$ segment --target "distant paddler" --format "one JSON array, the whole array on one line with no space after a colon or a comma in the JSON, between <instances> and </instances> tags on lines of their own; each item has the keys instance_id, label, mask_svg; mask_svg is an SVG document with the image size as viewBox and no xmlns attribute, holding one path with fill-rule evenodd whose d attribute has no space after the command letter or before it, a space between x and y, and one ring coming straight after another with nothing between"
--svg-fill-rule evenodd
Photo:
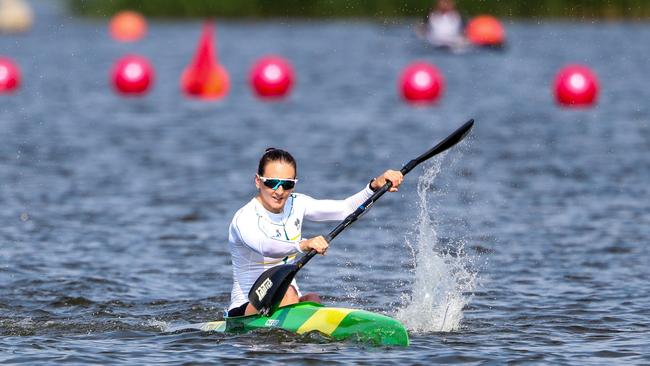
<instances>
[{"instance_id":1,"label":"distant paddler","mask_svg":"<svg viewBox=\"0 0 650 366\"><path fill-rule=\"evenodd\" d=\"M27 31L30 29L33 23L33 12L29 5L22 0L0 0L0 33L19 33Z\"/></svg>"},{"instance_id":2,"label":"distant paddler","mask_svg":"<svg viewBox=\"0 0 650 366\"><path fill-rule=\"evenodd\" d=\"M464 35L464 27L463 20L460 14L456 9L454 0L438 0L435 6L433 6L425 18L423 23L416 27L416 33L432 45L436 47L455 49L466 47L468 43Z\"/></svg>"},{"instance_id":3,"label":"distant paddler","mask_svg":"<svg viewBox=\"0 0 650 366\"><path fill-rule=\"evenodd\" d=\"M236 212L229 228L229 240L233 269L233 285L228 313L228 317L256 314L258 310L249 303L248 296L249 292L260 275L270 268L292 262L296 255L314 250L318 253L325 255L329 244L322 235L303 240L302 231L304 220L315 221L325 221L342 220L354 211L388 181L392 183L391 192L396 192L404 177L400 171L388 170L370 181L361 191L343 200L319 200L306 195L293 192L298 181L296 161L290 153L281 149L269 148L261 157L254 180L258 193L243 207ZM314 293L302 294L294 278L282 299L280 306L306 301L320 302L319 296ZM270 290L262 287L258 291Z\"/></svg>"}]
</instances>

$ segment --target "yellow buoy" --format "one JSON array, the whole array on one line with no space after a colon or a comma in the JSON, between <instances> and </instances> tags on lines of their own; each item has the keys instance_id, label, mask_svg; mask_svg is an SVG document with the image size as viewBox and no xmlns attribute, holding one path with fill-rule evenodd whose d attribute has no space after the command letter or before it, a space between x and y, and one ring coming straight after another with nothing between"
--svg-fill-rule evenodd
<instances>
[{"instance_id":1,"label":"yellow buoy","mask_svg":"<svg viewBox=\"0 0 650 366\"><path fill-rule=\"evenodd\" d=\"M28 31L31 27L33 23L33 13L31 8L27 3L22 0L0 0L0 32L5 33L18 33Z\"/></svg>"}]
</instances>

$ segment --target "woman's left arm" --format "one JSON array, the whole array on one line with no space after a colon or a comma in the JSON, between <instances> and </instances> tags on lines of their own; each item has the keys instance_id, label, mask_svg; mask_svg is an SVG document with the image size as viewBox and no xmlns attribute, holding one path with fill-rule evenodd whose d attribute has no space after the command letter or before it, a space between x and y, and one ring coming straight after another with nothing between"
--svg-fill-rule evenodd
<instances>
[{"instance_id":1,"label":"woman's left arm","mask_svg":"<svg viewBox=\"0 0 650 366\"><path fill-rule=\"evenodd\" d=\"M391 192L396 192L403 179L401 172L393 170L388 170L372 180L359 192L343 200L318 200L308 196L303 196L307 201L306 205L305 218L312 221L321 221L342 220L356 209L360 205L369 198L370 198L375 191L380 188L388 181L392 182Z\"/></svg>"}]
</instances>

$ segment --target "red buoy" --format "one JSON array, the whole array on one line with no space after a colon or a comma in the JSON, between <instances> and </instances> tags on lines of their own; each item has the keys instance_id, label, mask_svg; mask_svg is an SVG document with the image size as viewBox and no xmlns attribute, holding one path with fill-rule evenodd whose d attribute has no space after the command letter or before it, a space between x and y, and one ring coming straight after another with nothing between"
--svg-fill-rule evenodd
<instances>
[{"instance_id":1,"label":"red buoy","mask_svg":"<svg viewBox=\"0 0 650 366\"><path fill-rule=\"evenodd\" d=\"M11 60L7 58L0 57L0 94L14 92L20 85L20 72L18 66Z\"/></svg>"},{"instance_id":2,"label":"red buoy","mask_svg":"<svg viewBox=\"0 0 650 366\"><path fill-rule=\"evenodd\" d=\"M289 62L283 58L278 56L265 56L257 61L252 68L250 72L250 83L257 96L263 98L280 98L286 96L293 84L294 78L293 68Z\"/></svg>"},{"instance_id":3,"label":"red buoy","mask_svg":"<svg viewBox=\"0 0 650 366\"><path fill-rule=\"evenodd\" d=\"M560 70L555 79L554 86L556 101L561 105L571 107L587 107L592 105L596 102L599 88L598 81L594 73L586 66L574 64L575 65L569 65Z\"/></svg>"},{"instance_id":4,"label":"red buoy","mask_svg":"<svg viewBox=\"0 0 650 366\"><path fill-rule=\"evenodd\" d=\"M153 68L147 59L143 57L135 55L127 55L117 61L112 69L111 78L116 91L121 94L128 95L141 95L147 92L153 80L154 74Z\"/></svg>"},{"instance_id":5,"label":"red buoy","mask_svg":"<svg viewBox=\"0 0 650 366\"><path fill-rule=\"evenodd\" d=\"M144 37L147 31L147 23L145 18L140 14L134 11L123 11L116 14L111 20L109 26L109 30L111 35L115 40L123 42L131 42L136 41Z\"/></svg>"},{"instance_id":6,"label":"red buoy","mask_svg":"<svg viewBox=\"0 0 650 366\"><path fill-rule=\"evenodd\" d=\"M479 46L501 47L505 42L505 31L501 23L495 17L488 15L482 15L474 18L469 22L466 28L466 34L471 43Z\"/></svg>"},{"instance_id":7,"label":"red buoy","mask_svg":"<svg viewBox=\"0 0 650 366\"><path fill-rule=\"evenodd\" d=\"M413 103L431 103L436 101L441 95L444 88L444 79L436 67L424 62L416 62L409 65L402 73L399 83L399 87L403 97L407 101Z\"/></svg>"},{"instance_id":8,"label":"red buoy","mask_svg":"<svg viewBox=\"0 0 650 366\"><path fill-rule=\"evenodd\" d=\"M215 50L213 32L214 34L214 27L212 23L206 22L194 56L190 64L186 67L181 76L180 85L182 90L186 96L206 100L217 100L226 96L230 87L230 81L229 76L226 70L218 61Z\"/></svg>"}]
</instances>

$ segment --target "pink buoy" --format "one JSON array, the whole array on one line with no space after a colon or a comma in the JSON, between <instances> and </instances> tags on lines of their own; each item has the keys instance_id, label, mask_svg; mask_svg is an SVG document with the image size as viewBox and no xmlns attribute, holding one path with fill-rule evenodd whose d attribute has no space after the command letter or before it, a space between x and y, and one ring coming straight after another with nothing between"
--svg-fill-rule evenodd
<instances>
[{"instance_id":1,"label":"pink buoy","mask_svg":"<svg viewBox=\"0 0 650 366\"><path fill-rule=\"evenodd\" d=\"M286 96L292 87L294 79L294 73L291 64L283 58L278 56L265 56L258 60L253 66L250 72L250 83L257 96L261 98L280 98Z\"/></svg>"},{"instance_id":2,"label":"pink buoy","mask_svg":"<svg viewBox=\"0 0 650 366\"><path fill-rule=\"evenodd\" d=\"M560 70L555 79L554 88L556 100L560 105L571 107L585 107L592 106L596 101L599 88L598 81L594 73L588 67L581 65L569 65Z\"/></svg>"},{"instance_id":3,"label":"pink buoy","mask_svg":"<svg viewBox=\"0 0 650 366\"><path fill-rule=\"evenodd\" d=\"M111 75L112 82L117 92L124 95L141 95L147 92L153 80L154 75L154 71L151 65L147 59L143 57L135 55L128 55L121 58L114 64Z\"/></svg>"},{"instance_id":4,"label":"pink buoy","mask_svg":"<svg viewBox=\"0 0 650 366\"><path fill-rule=\"evenodd\" d=\"M401 90L402 95L405 100L411 103L431 103L436 101L442 94L444 87L444 79L442 75L436 67L424 62L416 62L411 64L403 71L398 85Z\"/></svg>"},{"instance_id":5,"label":"pink buoy","mask_svg":"<svg viewBox=\"0 0 650 366\"><path fill-rule=\"evenodd\" d=\"M20 72L18 66L11 60L7 58L0 57L0 94L14 92L20 85Z\"/></svg>"}]
</instances>

